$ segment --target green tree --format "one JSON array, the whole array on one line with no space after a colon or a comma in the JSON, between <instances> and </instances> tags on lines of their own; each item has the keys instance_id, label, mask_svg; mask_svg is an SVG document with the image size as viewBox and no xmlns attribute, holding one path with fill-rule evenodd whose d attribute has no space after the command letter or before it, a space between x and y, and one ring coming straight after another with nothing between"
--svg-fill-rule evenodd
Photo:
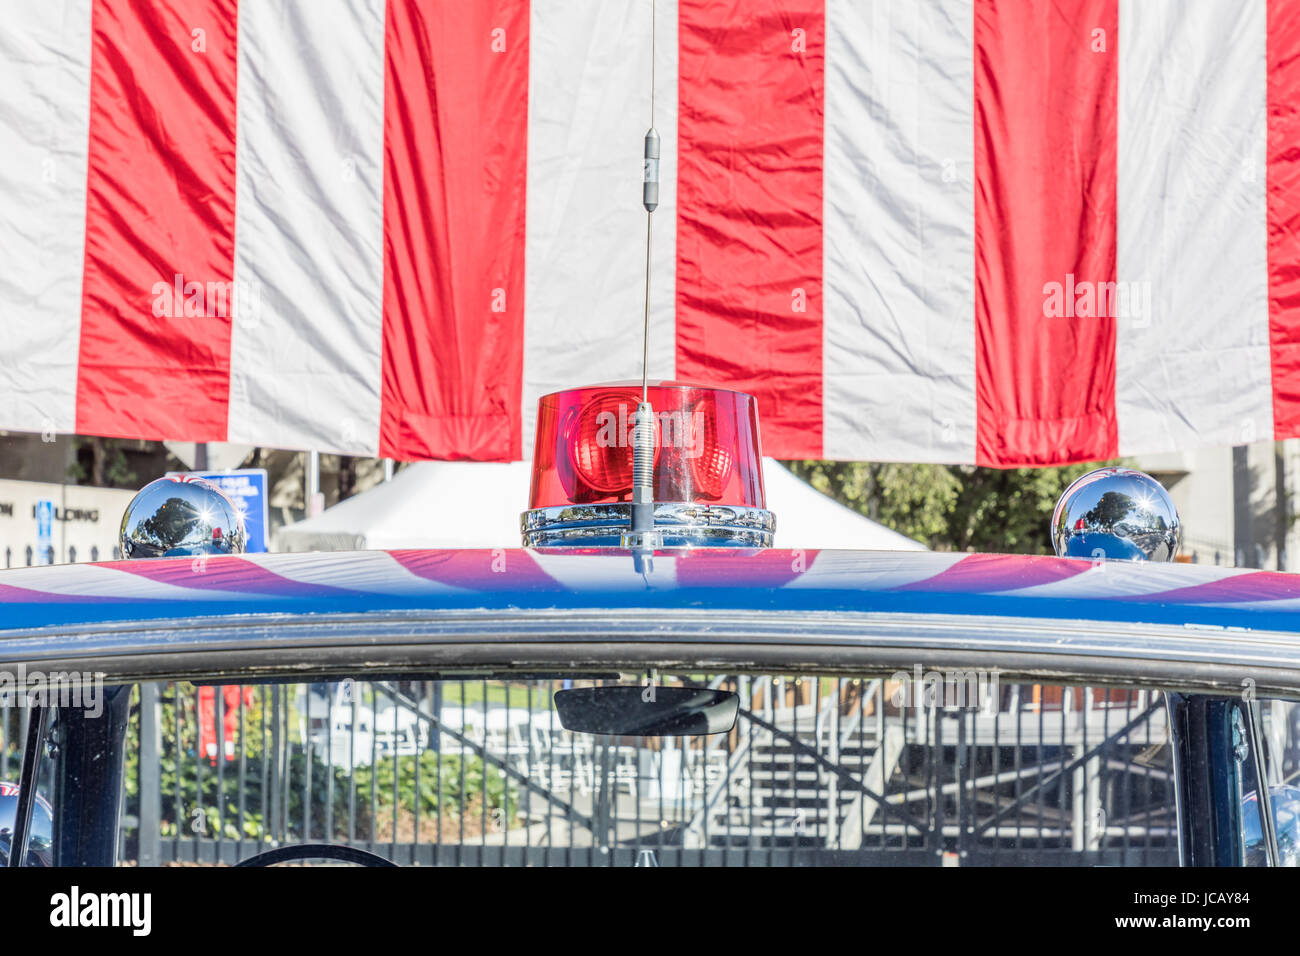
<instances>
[{"instance_id":1,"label":"green tree","mask_svg":"<svg viewBox=\"0 0 1300 956\"><path fill-rule=\"evenodd\" d=\"M195 519L197 512L193 504L180 497L170 497L155 512L139 524L137 532L141 537L147 537L149 543L160 550L175 547L175 543L185 538L187 529Z\"/></svg>"},{"instance_id":2,"label":"green tree","mask_svg":"<svg viewBox=\"0 0 1300 956\"><path fill-rule=\"evenodd\" d=\"M137 474L130 468L125 450L132 442L126 440L112 439L90 436L74 436L74 461L67 467L67 474L75 483L106 487L133 488L137 482Z\"/></svg>"},{"instance_id":3,"label":"green tree","mask_svg":"<svg viewBox=\"0 0 1300 956\"><path fill-rule=\"evenodd\" d=\"M1019 553L1051 553L1048 525L1057 500L1069 483L1089 470L1115 462L1094 462L1054 468L999 469L965 466L809 460L784 462L792 471L824 493L880 523L938 550L977 551Z\"/></svg>"},{"instance_id":4,"label":"green tree","mask_svg":"<svg viewBox=\"0 0 1300 956\"><path fill-rule=\"evenodd\" d=\"M362 765L350 774L346 767L328 766L314 748L305 747L295 732L296 719L285 726L288 748L284 755L281 810L285 835L291 839L345 840L351 818L355 839L374 839L396 815L401 824L417 815L426 821L439 815L453 820L484 811L494 822L517 826L518 785L476 755L423 751L420 755L382 756L374 766ZM268 686L259 687L244 715L244 734L236 743L244 761L242 778L237 761L225 762L219 770L217 761L200 758L196 686L184 682L162 685L160 704L161 761L159 766L163 836L222 836L229 839L279 836L269 832L271 763ZM133 693L125 759L125 814L139 814L139 687ZM290 694L283 706L292 707Z\"/></svg>"}]
</instances>

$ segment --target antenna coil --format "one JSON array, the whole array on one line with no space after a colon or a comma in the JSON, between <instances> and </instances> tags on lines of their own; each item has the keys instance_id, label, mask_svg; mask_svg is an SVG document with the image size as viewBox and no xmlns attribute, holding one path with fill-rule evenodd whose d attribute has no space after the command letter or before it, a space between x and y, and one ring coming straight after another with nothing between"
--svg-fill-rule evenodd
<instances>
[{"instance_id":1,"label":"antenna coil","mask_svg":"<svg viewBox=\"0 0 1300 956\"><path fill-rule=\"evenodd\" d=\"M659 135L652 126L645 135L644 156L643 203L647 212L651 213L656 209L659 202L659 175L661 152L661 143Z\"/></svg>"}]
</instances>

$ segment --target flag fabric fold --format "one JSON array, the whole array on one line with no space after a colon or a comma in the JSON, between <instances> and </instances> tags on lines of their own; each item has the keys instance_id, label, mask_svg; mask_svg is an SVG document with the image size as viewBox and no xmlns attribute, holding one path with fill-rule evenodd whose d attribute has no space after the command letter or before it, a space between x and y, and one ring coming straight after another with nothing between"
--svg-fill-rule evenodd
<instances>
[{"instance_id":1,"label":"flag fabric fold","mask_svg":"<svg viewBox=\"0 0 1300 956\"><path fill-rule=\"evenodd\" d=\"M780 457L1045 465L1300 436L1300 0L1063 0L1049 5L977 0L658 0L653 46L649 0L53 0L8 12L0 47L0 429L170 440L225 441L402 459L516 460L529 455L537 397L576 384L640 378L647 232L640 196L642 136L653 121L661 137L661 198L650 239L649 375L745 389L758 397L765 453Z\"/></svg>"}]
</instances>

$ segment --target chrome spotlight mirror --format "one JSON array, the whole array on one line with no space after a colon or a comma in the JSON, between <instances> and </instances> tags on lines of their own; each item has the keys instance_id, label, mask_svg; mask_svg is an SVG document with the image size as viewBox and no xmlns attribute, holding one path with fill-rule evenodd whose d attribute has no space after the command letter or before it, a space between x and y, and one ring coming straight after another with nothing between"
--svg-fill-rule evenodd
<instances>
[{"instance_id":1,"label":"chrome spotlight mirror","mask_svg":"<svg viewBox=\"0 0 1300 956\"><path fill-rule=\"evenodd\" d=\"M199 478L187 476L168 476L151 482L139 491L129 504L122 519L120 539L123 556L129 559L197 555L239 554L245 551L245 533L242 515L230 499L212 483Z\"/></svg>"},{"instance_id":2,"label":"chrome spotlight mirror","mask_svg":"<svg viewBox=\"0 0 1300 956\"><path fill-rule=\"evenodd\" d=\"M1131 560L1173 561L1181 544L1181 525L1177 511L1167 491L1151 476L1132 469L1108 467L1085 474L1073 482L1062 495L1054 511L1051 524L1052 543L1058 556Z\"/></svg>"}]
</instances>

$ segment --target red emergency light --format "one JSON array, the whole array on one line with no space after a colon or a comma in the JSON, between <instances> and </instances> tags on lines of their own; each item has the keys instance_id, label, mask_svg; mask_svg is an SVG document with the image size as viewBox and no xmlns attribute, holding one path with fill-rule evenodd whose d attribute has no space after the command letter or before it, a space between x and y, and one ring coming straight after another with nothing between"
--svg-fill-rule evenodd
<instances>
[{"instance_id":1,"label":"red emergency light","mask_svg":"<svg viewBox=\"0 0 1300 956\"><path fill-rule=\"evenodd\" d=\"M653 488L655 528L666 547L710 545L770 546L775 519L765 509L757 405L753 396L732 390L672 382L650 384L646 397L653 410ZM642 392L639 381L569 389L544 396L539 401L529 510L522 517L524 544L532 546L617 546L629 523L633 488L634 426Z\"/></svg>"}]
</instances>

